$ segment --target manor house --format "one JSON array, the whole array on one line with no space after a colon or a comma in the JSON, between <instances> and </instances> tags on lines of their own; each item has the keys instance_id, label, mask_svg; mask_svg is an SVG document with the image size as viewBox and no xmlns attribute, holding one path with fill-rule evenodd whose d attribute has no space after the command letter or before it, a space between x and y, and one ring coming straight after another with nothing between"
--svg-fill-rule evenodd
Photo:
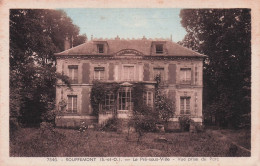
<instances>
[{"instance_id":1,"label":"manor house","mask_svg":"<svg viewBox=\"0 0 260 166\"><path fill-rule=\"evenodd\" d=\"M149 106L154 107L154 95L155 77L160 75L163 92L169 98L174 101L175 110L174 115L170 120L172 129L178 127L178 117L184 115L190 116L195 122L202 123L202 102L203 80L203 60L206 56L179 45L169 40L158 39L154 40L144 38L129 40L118 38L105 40L103 39L93 39L75 47L69 48L69 43L68 38L65 42L65 51L55 54L57 61L57 72L65 74L70 78L71 84L71 88L69 88L59 80L56 90L56 101L57 109L61 112L56 119L56 125L61 126L70 127L79 126L82 121L88 124L102 124L112 117L113 112L116 111L118 118L130 118L133 106L131 91L132 87L135 83L142 82L147 88L146 92L140 98ZM95 80L109 84L115 82L121 84L117 94L107 94L105 101L98 115L94 115L90 98L92 85Z\"/></svg>"}]
</instances>

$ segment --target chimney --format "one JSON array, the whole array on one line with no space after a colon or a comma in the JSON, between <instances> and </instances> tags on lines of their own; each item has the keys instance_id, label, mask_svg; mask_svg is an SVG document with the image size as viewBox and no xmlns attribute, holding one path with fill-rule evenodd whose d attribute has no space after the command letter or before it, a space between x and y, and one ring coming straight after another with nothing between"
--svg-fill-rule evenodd
<instances>
[{"instance_id":1,"label":"chimney","mask_svg":"<svg viewBox=\"0 0 260 166\"><path fill-rule=\"evenodd\" d=\"M120 40L119 36L117 35L118 36L114 39L116 40Z\"/></svg>"},{"instance_id":2,"label":"chimney","mask_svg":"<svg viewBox=\"0 0 260 166\"><path fill-rule=\"evenodd\" d=\"M68 34L66 34L64 44L64 50L70 49L71 47L71 46Z\"/></svg>"}]
</instances>

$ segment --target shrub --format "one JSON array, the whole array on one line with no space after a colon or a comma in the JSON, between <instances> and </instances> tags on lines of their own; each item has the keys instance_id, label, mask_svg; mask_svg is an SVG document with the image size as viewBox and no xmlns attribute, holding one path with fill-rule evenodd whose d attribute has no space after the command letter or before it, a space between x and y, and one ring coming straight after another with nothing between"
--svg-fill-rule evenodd
<instances>
[{"instance_id":1,"label":"shrub","mask_svg":"<svg viewBox=\"0 0 260 166\"><path fill-rule=\"evenodd\" d=\"M9 125L9 129L10 139L11 139L15 138L13 136L15 132L19 129L19 126L17 118L11 118L10 116Z\"/></svg>"},{"instance_id":2,"label":"shrub","mask_svg":"<svg viewBox=\"0 0 260 166\"><path fill-rule=\"evenodd\" d=\"M41 117L42 121L50 123L55 124L56 111L54 110L50 110L52 111L48 111L42 114Z\"/></svg>"},{"instance_id":3,"label":"shrub","mask_svg":"<svg viewBox=\"0 0 260 166\"><path fill-rule=\"evenodd\" d=\"M101 130L106 131L117 131L118 120L115 118L111 118L113 119L109 119L104 127L103 126Z\"/></svg>"},{"instance_id":4,"label":"shrub","mask_svg":"<svg viewBox=\"0 0 260 166\"><path fill-rule=\"evenodd\" d=\"M180 127L182 131L189 131L190 125L191 120L189 116L180 116L179 119Z\"/></svg>"},{"instance_id":5,"label":"shrub","mask_svg":"<svg viewBox=\"0 0 260 166\"><path fill-rule=\"evenodd\" d=\"M54 130L54 125L51 123L47 122L44 122L40 123L40 132L43 133L50 132L54 132L53 128Z\"/></svg>"},{"instance_id":6,"label":"shrub","mask_svg":"<svg viewBox=\"0 0 260 166\"><path fill-rule=\"evenodd\" d=\"M195 122L193 122L195 121L191 119L190 121L190 125L194 126L195 130L195 132L203 132L204 130L204 126L202 124Z\"/></svg>"},{"instance_id":7,"label":"shrub","mask_svg":"<svg viewBox=\"0 0 260 166\"><path fill-rule=\"evenodd\" d=\"M88 128L88 127L85 122L82 122L81 121L80 126L78 131L81 132L85 132Z\"/></svg>"}]
</instances>

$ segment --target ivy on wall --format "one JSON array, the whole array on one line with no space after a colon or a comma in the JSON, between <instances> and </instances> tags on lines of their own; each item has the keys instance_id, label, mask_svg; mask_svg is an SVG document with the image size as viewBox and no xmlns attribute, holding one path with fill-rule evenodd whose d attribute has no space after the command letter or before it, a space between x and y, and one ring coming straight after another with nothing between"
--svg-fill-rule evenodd
<instances>
[{"instance_id":1,"label":"ivy on wall","mask_svg":"<svg viewBox=\"0 0 260 166\"><path fill-rule=\"evenodd\" d=\"M160 85L160 75L155 79L156 81L154 92L154 106L152 107L147 106L143 99L143 94L146 92L147 88L144 83L140 82L134 84L132 88L133 116L131 120L135 127L149 130L153 130L156 124L161 123L167 123L170 118L173 117L175 111L174 102L160 92L163 88ZM107 94L114 94L114 101L116 101L117 94L120 87L120 83L106 83L98 81L94 81L91 91L91 103L93 110L94 115L98 116L100 109L101 111L101 107L105 102L105 98Z\"/></svg>"},{"instance_id":2,"label":"ivy on wall","mask_svg":"<svg viewBox=\"0 0 260 166\"><path fill-rule=\"evenodd\" d=\"M93 109L93 115L98 115L100 108L100 107L105 101L106 94L113 93L113 94L117 94L117 92L120 87L121 86L117 83L105 83L98 81L94 81L93 84L91 91L91 105ZM114 95L115 97L117 96L115 95Z\"/></svg>"}]
</instances>

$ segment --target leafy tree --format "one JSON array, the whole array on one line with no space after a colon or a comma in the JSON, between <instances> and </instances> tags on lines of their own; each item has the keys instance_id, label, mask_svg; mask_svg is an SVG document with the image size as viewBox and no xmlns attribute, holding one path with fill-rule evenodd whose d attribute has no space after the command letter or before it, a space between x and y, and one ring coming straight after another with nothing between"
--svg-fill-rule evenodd
<instances>
[{"instance_id":1,"label":"leafy tree","mask_svg":"<svg viewBox=\"0 0 260 166\"><path fill-rule=\"evenodd\" d=\"M68 34L71 36L78 37L79 28L73 24L71 19L63 11L51 10L12 9L10 11L10 90L10 115L17 117L23 122L28 124L31 123L38 123L43 120L41 116L54 108L55 90L56 79L59 78L68 83L68 78L62 74L56 73L55 60L54 53L64 50L64 45L65 35Z\"/></svg>"},{"instance_id":2,"label":"leafy tree","mask_svg":"<svg viewBox=\"0 0 260 166\"><path fill-rule=\"evenodd\" d=\"M158 74L155 78L156 82L155 89L155 109L157 113L158 111L158 116L167 126L168 124L168 120L173 117L175 111L174 106L174 102L166 96L161 93L163 92L161 92L163 88L161 86L161 76L159 75Z\"/></svg>"},{"instance_id":3,"label":"leafy tree","mask_svg":"<svg viewBox=\"0 0 260 166\"><path fill-rule=\"evenodd\" d=\"M221 126L231 126L238 127L242 125L250 125L249 118L243 118L251 115L250 97L251 95L251 46L251 15L249 9L183 9L180 13L182 27L186 28L187 34L181 44L208 56L204 64L204 116L207 118L215 117L217 124Z\"/></svg>"}]
</instances>

